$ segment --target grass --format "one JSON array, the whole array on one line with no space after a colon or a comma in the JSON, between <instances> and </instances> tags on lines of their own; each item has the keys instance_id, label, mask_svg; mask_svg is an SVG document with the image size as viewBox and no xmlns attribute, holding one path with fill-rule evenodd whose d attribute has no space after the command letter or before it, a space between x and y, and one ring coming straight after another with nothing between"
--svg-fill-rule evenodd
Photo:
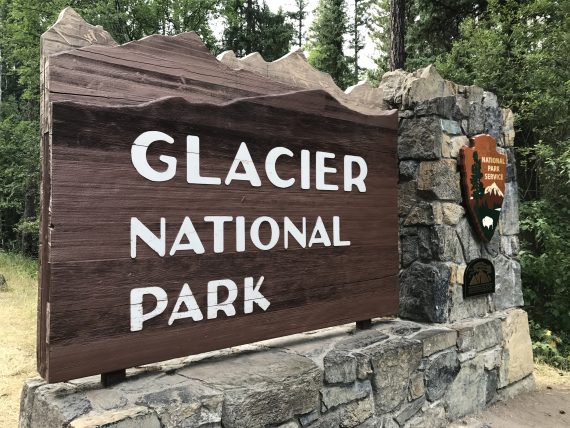
<instances>
[{"instance_id":1,"label":"grass","mask_svg":"<svg viewBox=\"0 0 570 428\"><path fill-rule=\"evenodd\" d=\"M0 273L6 278L8 290L0 290L0 427L17 427L18 421L20 395L23 383L26 378L36 375L36 360L35 356L36 338L37 275L37 264L34 260L18 255L0 251Z\"/></svg>"},{"instance_id":2,"label":"grass","mask_svg":"<svg viewBox=\"0 0 570 428\"><path fill-rule=\"evenodd\" d=\"M542 362L535 362L535 368L534 373L538 389L540 390L549 389L559 389L570 390L570 371L566 371L553 367Z\"/></svg>"}]
</instances>

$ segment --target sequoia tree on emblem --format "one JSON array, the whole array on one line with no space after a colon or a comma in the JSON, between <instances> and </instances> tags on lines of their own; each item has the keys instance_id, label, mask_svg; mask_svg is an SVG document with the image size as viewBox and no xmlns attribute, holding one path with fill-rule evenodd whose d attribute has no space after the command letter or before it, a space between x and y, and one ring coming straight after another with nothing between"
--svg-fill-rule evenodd
<instances>
[{"instance_id":1,"label":"sequoia tree on emblem","mask_svg":"<svg viewBox=\"0 0 570 428\"><path fill-rule=\"evenodd\" d=\"M460 160L463 197L464 195L464 204L468 212L473 226L478 236L484 241L490 241L498 225L502 204L504 199L507 157L497 151L495 139L486 133L472 137L470 147L463 147L461 151Z\"/></svg>"}]
</instances>

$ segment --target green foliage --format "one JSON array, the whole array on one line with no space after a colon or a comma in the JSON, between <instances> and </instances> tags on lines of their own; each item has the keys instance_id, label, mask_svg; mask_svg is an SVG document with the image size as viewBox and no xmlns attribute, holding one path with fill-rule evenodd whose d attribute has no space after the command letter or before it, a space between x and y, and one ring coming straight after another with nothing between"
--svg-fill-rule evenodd
<instances>
[{"instance_id":1,"label":"green foliage","mask_svg":"<svg viewBox=\"0 0 570 428\"><path fill-rule=\"evenodd\" d=\"M347 28L349 35L349 44L351 55L347 56L347 62L350 70L346 82L347 86L353 85L359 82L363 70L362 70L358 64L359 55L361 50L364 49L364 32L369 18L368 9L370 6L370 0L351 0L350 6L352 9L352 19Z\"/></svg>"},{"instance_id":2,"label":"green foliage","mask_svg":"<svg viewBox=\"0 0 570 428\"><path fill-rule=\"evenodd\" d=\"M13 249L18 248L17 240L21 232L37 233L37 228L23 230L16 227L21 221L25 206L26 194L30 189L37 189L39 174L39 154L38 145L39 125L37 120L22 120L16 105L5 101L2 105L5 117L0 123L0 240L2 247ZM15 110L9 115L7 111L11 106Z\"/></svg>"},{"instance_id":3,"label":"green foliage","mask_svg":"<svg viewBox=\"0 0 570 428\"><path fill-rule=\"evenodd\" d=\"M563 370L570 370L570 335L563 333L558 335L551 331L542 327L536 322L531 320L529 323L533 352L535 361L545 363Z\"/></svg>"},{"instance_id":4,"label":"green foliage","mask_svg":"<svg viewBox=\"0 0 570 428\"><path fill-rule=\"evenodd\" d=\"M540 197L527 200L521 207L521 229L523 233L523 250L520 255L523 268L524 293L526 305L532 318L553 329L570 332L570 247L570 145L568 139L558 145L552 146L541 143L524 151L524 167L532 164L540 186Z\"/></svg>"},{"instance_id":5,"label":"green foliage","mask_svg":"<svg viewBox=\"0 0 570 428\"><path fill-rule=\"evenodd\" d=\"M218 50L208 21L216 16L219 0L130 0L126 1L106 0L0 0L0 244L2 248L32 253L37 251L38 208L39 198L39 61L39 36L55 22L60 11L71 5L89 22L103 25L118 42L122 43L156 33L173 34L183 31L196 31L210 49Z\"/></svg>"},{"instance_id":6,"label":"green foliage","mask_svg":"<svg viewBox=\"0 0 570 428\"><path fill-rule=\"evenodd\" d=\"M444 1L418 0L406 0L406 32L405 36L406 54L406 70L413 71L426 65L433 63L441 56L449 52L453 44L461 36L460 27L466 18L478 19L485 14L487 7L487 0L462 0ZM390 31L390 0L375 0L368 6L370 17L368 24L371 38L379 52L375 61L378 69L370 71L369 76L374 80L379 79L385 71L389 71Z\"/></svg>"},{"instance_id":7,"label":"green foliage","mask_svg":"<svg viewBox=\"0 0 570 428\"><path fill-rule=\"evenodd\" d=\"M273 61L288 53L295 33L293 25L289 22L286 14L281 9L276 13L272 13L264 0L261 4L256 0L225 0L222 14L225 19L226 24L223 35L223 50L233 50L237 56L244 56L253 52L259 52L266 61Z\"/></svg>"},{"instance_id":8,"label":"green foliage","mask_svg":"<svg viewBox=\"0 0 570 428\"><path fill-rule=\"evenodd\" d=\"M288 17L292 22L295 30L294 37L297 46L299 47L303 46L303 42L306 38L305 21L307 17L308 13L308 7L309 5L308 0L294 0L296 10L287 14Z\"/></svg>"},{"instance_id":9,"label":"green foliage","mask_svg":"<svg viewBox=\"0 0 570 428\"><path fill-rule=\"evenodd\" d=\"M445 1L419 0L408 1L406 3L406 51L407 55L405 68L409 71L413 71L428 64L434 63L438 57L450 51L454 42L460 38L460 27L466 18L478 20L483 16L487 8L487 0L461 0Z\"/></svg>"},{"instance_id":10,"label":"green foliage","mask_svg":"<svg viewBox=\"0 0 570 428\"><path fill-rule=\"evenodd\" d=\"M570 87L570 1L537 1L493 0L488 2L486 13L479 18L467 18L460 26L461 36L453 42L451 50L438 58L437 66L444 76L462 84L475 84L497 93L501 104L512 109L516 118L516 140L521 207L522 250L520 256L526 307L531 317L545 327L562 332L570 332L570 216L570 113L569 109Z\"/></svg>"},{"instance_id":11,"label":"green foliage","mask_svg":"<svg viewBox=\"0 0 570 428\"><path fill-rule=\"evenodd\" d=\"M371 3L369 7L369 16L367 20L367 26L370 38L376 47L378 54L374 60L377 68L367 71L367 78L373 85L377 86L385 72L389 71L390 31L390 0L376 0Z\"/></svg>"},{"instance_id":12,"label":"green foliage","mask_svg":"<svg viewBox=\"0 0 570 428\"><path fill-rule=\"evenodd\" d=\"M310 64L319 70L326 72L331 76L338 86L344 89L350 84L351 80L347 59L343 53L344 39L347 29L347 21L344 0L320 0L315 11L315 17L310 29L310 33L309 40L307 44L308 50L308 60Z\"/></svg>"},{"instance_id":13,"label":"green foliage","mask_svg":"<svg viewBox=\"0 0 570 428\"><path fill-rule=\"evenodd\" d=\"M472 174L471 179L471 183L472 197L477 201L483 198L484 194L484 187L481 181L482 174L481 173L481 161L478 157L478 153L474 150L473 157Z\"/></svg>"},{"instance_id":14,"label":"green foliage","mask_svg":"<svg viewBox=\"0 0 570 428\"><path fill-rule=\"evenodd\" d=\"M287 54L290 49L294 35L294 29L292 24L287 21L287 17L281 7L276 14L272 13L266 3L263 2L260 15L259 24L259 29L261 44L258 50L262 55L266 61L273 61Z\"/></svg>"},{"instance_id":15,"label":"green foliage","mask_svg":"<svg viewBox=\"0 0 570 428\"><path fill-rule=\"evenodd\" d=\"M3 272L9 271L10 276L19 278L37 280L38 265L36 260L32 258L24 256L20 254L12 252L7 252L0 250L0 266L3 267L2 273ZM10 283L8 283L9 287Z\"/></svg>"},{"instance_id":16,"label":"green foliage","mask_svg":"<svg viewBox=\"0 0 570 428\"><path fill-rule=\"evenodd\" d=\"M101 25L108 31L118 43L123 43L141 38L151 34L157 34L172 35L187 31L194 31L199 35L210 50L217 51L218 47L209 23L211 19L218 16L219 0L130 0L126 1L108 0L98 0L87 2L77 2L77 5L73 5L86 21L96 25Z\"/></svg>"}]
</instances>

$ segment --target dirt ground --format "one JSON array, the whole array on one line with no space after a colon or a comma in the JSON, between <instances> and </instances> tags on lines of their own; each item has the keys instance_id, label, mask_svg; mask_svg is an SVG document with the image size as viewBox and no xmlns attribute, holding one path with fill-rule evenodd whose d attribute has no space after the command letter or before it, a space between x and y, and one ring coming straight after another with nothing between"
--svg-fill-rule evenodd
<instances>
[{"instance_id":1,"label":"dirt ground","mask_svg":"<svg viewBox=\"0 0 570 428\"><path fill-rule=\"evenodd\" d=\"M537 391L520 395L514 399L506 402L499 402L479 414L454 423L452 428L524 428L528 427L537 428L570 428L570 372L562 372L548 366L537 364L535 368L535 376L537 387Z\"/></svg>"}]
</instances>

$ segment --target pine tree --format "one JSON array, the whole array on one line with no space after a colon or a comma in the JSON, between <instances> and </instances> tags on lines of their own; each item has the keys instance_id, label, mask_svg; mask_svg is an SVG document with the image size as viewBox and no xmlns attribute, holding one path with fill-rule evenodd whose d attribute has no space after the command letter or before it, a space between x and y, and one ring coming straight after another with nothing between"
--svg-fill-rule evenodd
<instances>
[{"instance_id":1,"label":"pine tree","mask_svg":"<svg viewBox=\"0 0 570 428\"><path fill-rule=\"evenodd\" d=\"M258 52L268 61L272 61L288 53L294 34L293 25L287 21L286 16L281 9L276 13L271 12L264 0L260 6L258 0L248 0L244 3L240 0L225 0L222 11L226 24L223 35L223 50L233 50L237 56L242 57L253 52Z\"/></svg>"},{"instance_id":2,"label":"pine tree","mask_svg":"<svg viewBox=\"0 0 570 428\"><path fill-rule=\"evenodd\" d=\"M383 74L390 69L389 68L390 30L389 32L390 22L390 4L389 0L374 0L368 7L368 11L369 17L366 23L369 35L375 46L377 56L373 59L376 65L376 69L367 71L367 78L372 82L379 82Z\"/></svg>"},{"instance_id":3,"label":"pine tree","mask_svg":"<svg viewBox=\"0 0 570 428\"><path fill-rule=\"evenodd\" d=\"M368 0L352 0L353 11L352 21L348 27L349 28L350 38L349 44L353 55L348 59L350 67L352 68L348 83L352 85L359 82L361 69L358 64L359 53L364 47L364 38L363 34L367 19L367 11L370 1Z\"/></svg>"},{"instance_id":4,"label":"pine tree","mask_svg":"<svg viewBox=\"0 0 570 428\"><path fill-rule=\"evenodd\" d=\"M449 51L453 43L460 35L460 25L467 18L478 19L485 14L489 3L489 0L456 0L452 1L408 0L406 6L406 70L412 71L436 61L437 57Z\"/></svg>"},{"instance_id":5,"label":"pine tree","mask_svg":"<svg viewBox=\"0 0 570 428\"><path fill-rule=\"evenodd\" d=\"M346 87L349 80L349 74L348 63L343 51L344 39L347 28L347 20L345 12L345 5L344 0L320 0L315 11L315 17L310 29L310 35L308 45L308 60L311 65L320 70L329 73L338 86L342 88Z\"/></svg>"},{"instance_id":6,"label":"pine tree","mask_svg":"<svg viewBox=\"0 0 570 428\"><path fill-rule=\"evenodd\" d=\"M174 0L172 4L169 18L172 25L172 33L177 34L182 32L193 31L199 35L206 46L214 53L219 50L218 43L213 33L210 23L218 14L219 10L219 0Z\"/></svg>"},{"instance_id":7,"label":"pine tree","mask_svg":"<svg viewBox=\"0 0 570 428\"><path fill-rule=\"evenodd\" d=\"M287 21L287 17L281 7L276 13L271 12L265 1L260 11L257 26L260 36L260 44L258 50L262 55L266 61L273 61L288 53L294 36L294 29L292 24Z\"/></svg>"},{"instance_id":8,"label":"pine tree","mask_svg":"<svg viewBox=\"0 0 570 428\"><path fill-rule=\"evenodd\" d=\"M471 180L472 196L479 205L480 201L484 196L484 187L481 181L482 176L481 171L481 161L478 157L478 153L474 150L473 157L472 173Z\"/></svg>"},{"instance_id":9,"label":"pine tree","mask_svg":"<svg viewBox=\"0 0 570 428\"><path fill-rule=\"evenodd\" d=\"M404 20L404 24L400 23L405 29L403 44L405 55L405 70L413 71L436 61L439 55L444 54L450 50L453 42L460 36L460 24L467 18L478 19L484 15L488 7L488 0L456 0L452 1L412 0L406 0L405 6L399 5L399 17ZM391 25L390 20L396 15L391 13L392 5L396 0L373 0L368 8L370 14L369 25L371 38L375 43L378 56L375 61L379 69L371 76L377 79L386 71L390 69L390 46L391 42L390 29Z\"/></svg>"},{"instance_id":10,"label":"pine tree","mask_svg":"<svg viewBox=\"0 0 570 428\"><path fill-rule=\"evenodd\" d=\"M307 8L308 6L308 0L295 0L295 4L296 10L288 13L289 18L294 22L295 30L295 34L296 44L299 48L303 46L303 41L305 38L305 20L307 16L308 12Z\"/></svg>"}]
</instances>

